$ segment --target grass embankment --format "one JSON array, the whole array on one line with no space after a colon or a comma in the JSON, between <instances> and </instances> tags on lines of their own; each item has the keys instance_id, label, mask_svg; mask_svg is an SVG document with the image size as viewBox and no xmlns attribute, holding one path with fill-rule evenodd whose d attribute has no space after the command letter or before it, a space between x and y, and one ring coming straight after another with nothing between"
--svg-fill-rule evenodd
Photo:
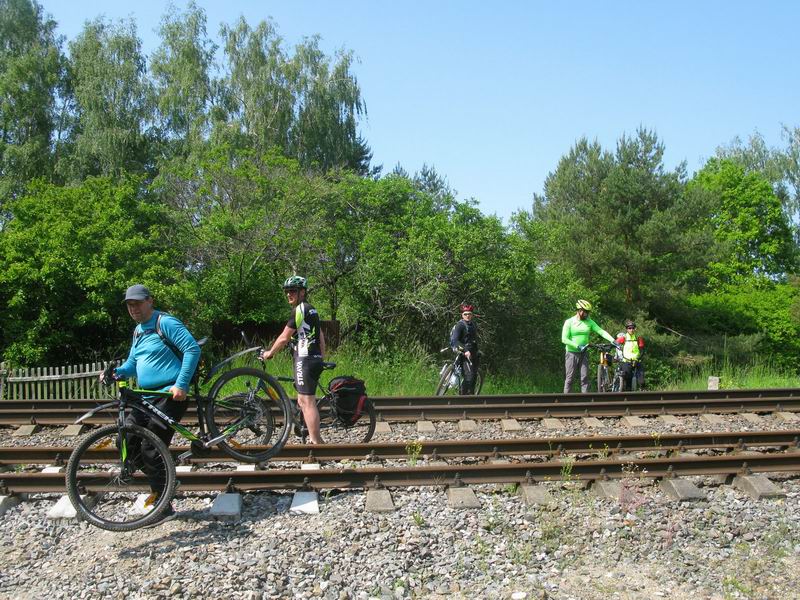
<instances>
[{"instance_id":1,"label":"grass embankment","mask_svg":"<svg viewBox=\"0 0 800 600\"><path fill-rule=\"evenodd\" d=\"M669 380L663 387L667 389L689 390L706 389L709 376L720 376L720 388L725 389L791 388L800 386L800 381L797 375L787 370L776 368L769 363L757 360L748 364L736 365L726 361L714 367L706 368L695 374L689 374L684 377Z\"/></svg>"},{"instance_id":2,"label":"grass embankment","mask_svg":"<svg viewBox=\"0 0 800 600\"><path fill-rule=\"evenodd\" d=\"M325 372L322 377L323 386L335 375L353 375L366 381L368 393L372 396L425 396L434 394L444 357L426 355L422 352L392 353L378 351L368 352L348 347L342 347L325 358L338 364L336 370ZM729 361L716 365L706 365L703 369L687 371L686 376L670 379L658 388L663 389L701 390L707 388L709 376L713 375L721 377L721 388L726 389L800 387L797 375L774 367L767 362L758 360L749 364L735 365ZM481 394L547 393L560 392L563 388L563 373L542 372L496 373L484 371L486 378ZM282 352L264 366L269 374L289 376L293 374L292 361L289 352ZM590 369L590 389L594 389L594 363ZM288 393L294 395L291 384L284 383ZM573 389L577 389L577 380L573 385Z\"/></svg>"}]
</instances>

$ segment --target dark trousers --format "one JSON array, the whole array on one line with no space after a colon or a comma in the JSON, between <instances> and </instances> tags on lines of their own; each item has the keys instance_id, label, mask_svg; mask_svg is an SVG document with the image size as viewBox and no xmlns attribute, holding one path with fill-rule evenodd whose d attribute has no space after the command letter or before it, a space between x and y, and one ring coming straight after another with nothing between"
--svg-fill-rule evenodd
<instances>
[{"instance_id":1,"label":"dark trousers","mask_svg":"<svg viewBox=\"0 0 800 600\"><path fill-rule=\"evenodd\" d=\"M621 370L625 383L625 390L631 390L632 388L633 378L636 377L637 389L642 389L644 381L644 374L641 360L634 363L630 362L619 362L617 368Z\"/></svg>"},{"instance_id":2,"label":"dark trousers","mask_svg":"<svg viewBox=\"0 0 800 600\"><path fill-rule=\"evenodd\" d=\"M462 395L471 395L475 393L475 389L479 364L479 357L476 351L472 356L471 360L467 360L465 356L461 355L458 360L459 360L461 365L462 375L459 393Z\"/></svg>"},{"instance_id":3,"label":"dark trousers","mask_svg":"<svg viewBox=\"0 0 800 600\"><path fill-rule=\"evenodd\" d=\"M141 470L147 476L152 492L161 493L165 487L166 477L165 466L152 444L148 441L138 437L134 437L128 440L129 451L136 461L141 464ZM143 427L153 432L169 447L174 431L160 421L134 409L126 418L126 424L135 424ZM177 402L169 398L163 398L156 401L147 400L161 411L177 421L181 420L188 407L188 401Z\"/></svg>"}]
</instances>

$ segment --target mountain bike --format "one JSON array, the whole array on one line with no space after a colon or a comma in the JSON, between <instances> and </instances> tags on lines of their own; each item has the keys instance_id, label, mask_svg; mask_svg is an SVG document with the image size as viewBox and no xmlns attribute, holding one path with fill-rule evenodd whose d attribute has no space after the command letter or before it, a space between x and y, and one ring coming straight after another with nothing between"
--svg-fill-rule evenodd
<instances>
[{"instance_id":1,"label":"mountain bike","mask_svg":"<svg viewBox=\"0 0 800 600\"><path fill-rule=\"evenodd\" d=\"M365 443L369 442L374 434L377 420L375 408L370 399L365 397L360 413L356 415L351 411L343 410L339 403L335 392L331 390L330 381L326 389L319 380L317 386L321 393L316 402L320 417L320 431L326 443L346 444ZM308 432L302 412L295 398L289 402L295 434L305 443L308 436ZM330 362L322 362L323 370L331 370L336 367L336 363ZM277 381L295 383L294 377L276 376Z\"/></svg>"},{"instance_id":2,"label":"mountain bike","mask_svg":"<svg viewBox=\"0 0 800 600\"><path fill-rule=\"evenodd\" d=\"M438 396L449 394L459 394L461 389L465 369L472 369L472 362L464 356L463 351L457 350L453 359L445 361L440 370L439 379L435 393ZM480 371L477 372L475 382L474 395L478 395L481 390L483 382L483 377ZM452 352L452 348L443 348L440 353Z\"/></svg>"},{"instance_id":3,"label":"mountain bike","mask_svg":"<svg viewBox=\"0 0 800 600\"><path fill-rule=\"evenodd\" d=\"M609 343L607 344L589 344L586 348L594 348L599 350L599 355L597 371L597 386L598 392L604 393L609 392L621 392L626 391L626 385L624 376L619 364L622 360L619 348L613 344ZM637 387L637 378L634 374L632 381L631 391L636 391ZM613 367L613 376L611 373L612 365L617 365Z\"/></svg>"},{"instance_id":4,"label":"mountain bike","mask_svg":"<svg viewBox=\"0 0 800 600\"><path fill-rule=\"evenodd\" d=\"M116 381L117 398L84 414L75 423L81 423L99 412L116 411L116 423L93 431L82 438L70 456L66 471L66 486L69 497L79 517L98 527L113 531L128 531L157 523L168 509L175 493L176 481L175 460L164 442L150 430L127 421L126 416L135 411L174 431L191 442L190 450L177 457L180 462L193 456L202 456L206 449L216 445L235 460L254 463L268 460L280 452L287 440L292 419L288 399L277 381L262 370L246 367L231 369L214 378L235 359L258 348L251 348L229 357L211 369L203 383L212 382L208 396L200 394L198 375L193 380L190 398L197 403L199 432L195 433L154 406L155 401L173 396L169 392L130 388L125 380ZM102 374L103 384L112 385L116 361L111 361ZM145 497L142 493L151 489L150 482L154 477L163 482L163 490Z\"/></svg>"}]
</instances>

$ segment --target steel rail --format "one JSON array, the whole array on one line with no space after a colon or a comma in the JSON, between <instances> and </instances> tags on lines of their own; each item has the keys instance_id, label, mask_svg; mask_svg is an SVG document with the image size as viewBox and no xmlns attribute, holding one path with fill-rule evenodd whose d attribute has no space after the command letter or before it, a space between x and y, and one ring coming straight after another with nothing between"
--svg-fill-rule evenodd
<instances>
[{"instance_id":1,"label":"steel rail","mask_svg":"<svg viewBox=\"0 0 800 600\"><path fill-rule=\"evenodd\" d=\"M422 420L442 420L474 419L487 420L507 418L530 419L553 417L563 417L568 418L589 417L653 416L662 414L683 415L741 413L800 412L800 396L792 397L752 398L711 398L675 400L641 400L598 402L577 401L535 404L525 403L487 404L472 402L444 406L420 404L414 406L400 405L376 408L379 420L398 422ZM0 408L0 425L20 425L24 424L61 425L72 423L86 411L80 409L65 409L59 410L37 409L29 411ZM91 424L112 423L116 413L110 410L105 413L98 413L84 422ZM196 423L196 413L183 419L186 424Z\"/></svg>"},{"instance_id":2,"label":"steel rail","mask_svg":"<svg viewBox=\"0 0 800 600\"><path fill-rule=\"evenodd\" d=\"M416 397L370 396L376 408L404 406L444 406L474 404L488 405L499 404L543 404L569 402L615 402L655 400L661 401L680 400L759 398L800 398L800 388L765 388L767 389L646 391L640 392L569 394L556 393L546 394L520 394L461 396L420 396ZM82 399L1 399L0 408L29 411L36 409L72 409L88 411L98 405L102 401ZM195 411L195 404L190 404L189 412Z\"/></svg>"},{"instance_id":3,"label":"steel rail","mask_svg":"<svg viewBox=\"0 0 800 600\"><path fill-rule=\"evenodd\" d=\"M491 463L476 465L442 465L384 468L377 467L309 470L291 469L273 469L258 471L197 471L179 474L180 491L308 489L428 486L460 486L466 484L507 483L528 483L563 480L564 469L569 469L569 478L579 480L617 479L631 476L653 478L684 476L725 475L760 473L800 473L800 453L740 456L680 457L621 460L562 461ZM65 488L64 474L55 473L23 473L0 473L0 494L63 492ZM113 473L83 473L78 477L86 493L101 492L108 486ZM144 475L136 474L140 489L148 488Z\"/></svg>"},{"instance_id":4,"label":"steel rail","mask_svg":"<svg viewBox=\"0 0 800 600\"><path fill-rule=\"evenodd\" d=\"M476 440L429 440L416 442L416 447L407 443L329 444L319 446L288 444L274 460L315 462L322 460L373 460L408 459L412 457L445 458L474 457L478 458L533 455L552 456L570 453L596 454L602 457L627 452L663 453L704 449L715 450L742 450L754 448L775 447L781 449L800 448L800 430L781 431L693 433L617 436L574 436L539 438ZM0 447L0 465L39 464L59 464L64 462L72 451L71 447L16 446L12 447ZM233 460L219 448L211 448L205 457L191 459L191 463L227 462ZM114 447L100 450L91 450L87 458L93 461L102 462L116 458L118 452ZM175 457L187 451L189 447L171 447L171 452Z\"/></svg>"},{"instance_id":5,"label":"steel rail","mask_svg":"<svg viewBox=\"0 0 800 600\"><path fill-rule=\"evenodd\" d=\"M779 398L719 398L680 400L640 400L600 402L584 402L578 401L547 404L513 404L473 405L469 404L445 406L387 407L377 411L379 420L392 421L480 419L485 420L508 418L522 419L598 417L655 416L664 414L679 415L694 415L751 412L755 413L786 412L800 412L800 397L783 397Z\"/></svg>"}]
</instances>

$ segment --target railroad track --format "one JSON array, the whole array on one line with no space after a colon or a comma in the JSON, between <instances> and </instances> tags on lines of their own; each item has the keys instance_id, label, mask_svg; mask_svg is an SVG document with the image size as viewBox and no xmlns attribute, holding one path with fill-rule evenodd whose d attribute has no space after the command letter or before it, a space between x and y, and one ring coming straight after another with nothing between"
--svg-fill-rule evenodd
<instances>
[{"instance_id":1,"label":"railroad track","mask_svg":"<svg viewBox=\"0 0 800 600\"><path fill-rule=\"evenodd\" d=\"M462 419L493 420L506 418L537 419L552 417L606 417L791 412L800 412L800 395L714 397L706 394L696 398L655 397L660 393L646 392L640 395L619 394L614 399L606 399L609 395L600 396L600 401L589 395L562 395L559 402L532 402L532 396L513 396L497 397L465 396L448 398L449 405L432 398L379 398L374 401L379 420L391 422L411 422L421 420L449 421ZM71 424L89 408L7 408L4 400L0 405L0 425L21 425L25 424L58 425ZM92 424L103 424L113 422L116 412L97 413L85 422ZM196 423L197 416L194 411L185 416L183 422L189 424Z\"/></svg>"},{"instance_id":2,"label":"railroad track","mask_svg":"<svg viewBox=\"0 0 800 600\"><path fill-rule=\"evenodd\" d=\"M800 473L800 452L740 456L732 455L655 458L639 458L632 460L603 460L490 463L473 465L443 465L394 467L338 468L310 470L290 469L274 469L250 471L223 470L180 473L180 491L240 491L290 489L369 488L423 486L461 486L467 484L508 483L532 484L536 482L561 480L568 465L570 479L583 480L619 479L632 476L659 479L686 476L751 474L756 473ZM0 473L0 494L64 492L64 475L60 473L23 473ZM114 473L87 473L80 478L86 492L100 492ZM145 477L139 474L142 490L148 489Z\"/></svg>"},{"instance_id":3,"label":"railroad track","mask_svg":"<svg viewBox=\"0 0 800 600\"><path fill-rule=\"evenodd\" d=\"M319 446L288 444L274 460L283 461L297 461L344 460L349 461L407 459L414 455L433 459L473 457L482 458L500 458L514 456L555 456L563 454L595 454L602 456L639 452L662 454L698 450L728 451L770 447L780 450L800 449L800 430L778 431L662 434L658 436L648 435L616 436L576 436L541 438L482 440L444 440L415 442L415 447L405 443L330 444ZM0 465L43 464L59 464L67 460L73 447L63 446L49 447L27 446L0 447ZM232 458L217 448L211 448L207 457L191 459L192 463L232 462ZM109 448L90 452L89 457L99 463L115 457L118 451ZM186 451L188 447L174 447L170 449L175 457Z\"/></svg>"},{"instance_id":4,"label":"railroad track","mask_svg":"<svg viewBox=\"0 0 800 600\"><path fill-rule=\"evenodd\" d=\"M377 409L401 406L442 406L472 404L492 405L497 404L543 404L567 402L621 402L633 400L688 400L752 398L800 398L800 388L768 388L764 389L669 391L645 391L641 392L569 394L556 393L548 394L521 394L462 396L426 396L408 397L386 396L370 396ZM87 411L101 403L112 399L97 400L75 398L77 399L0 399L0 408L10 410L59 409L71 409ZM190 405L189 412L195 411L194 405Z\"/></svg>"}]
</instances>

